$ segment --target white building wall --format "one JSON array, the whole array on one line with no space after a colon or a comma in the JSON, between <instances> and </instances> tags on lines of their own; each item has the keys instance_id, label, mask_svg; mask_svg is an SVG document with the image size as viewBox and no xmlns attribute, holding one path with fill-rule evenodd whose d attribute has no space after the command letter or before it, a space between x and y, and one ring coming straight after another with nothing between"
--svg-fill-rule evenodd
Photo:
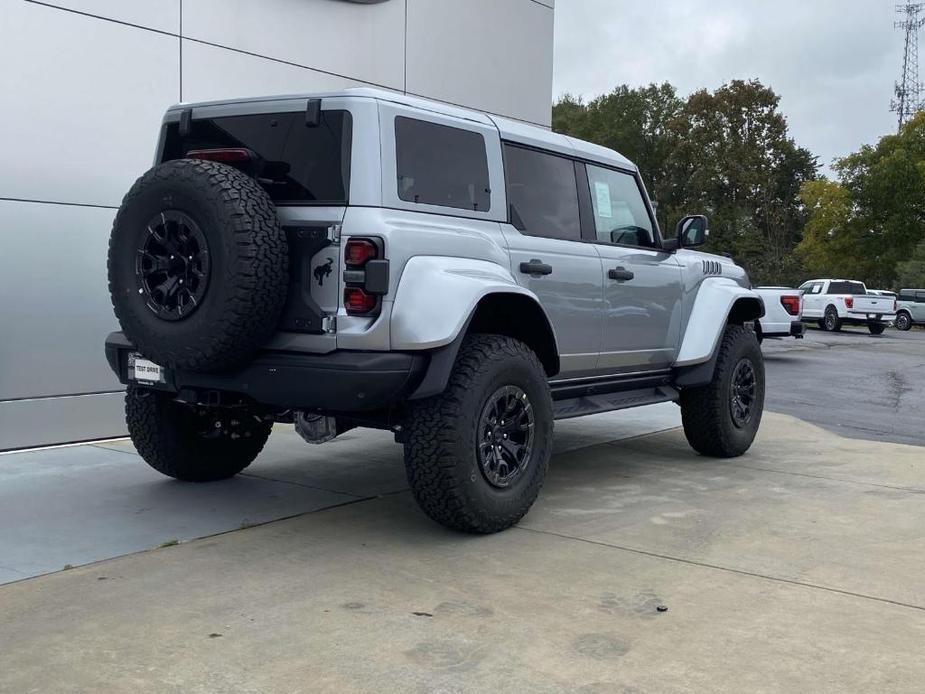
<instances>
[{"instance_id":1,"label":"white building wall","mask_svg":"<svg viewBox=\"0 0 925 694\"><path fill-rule=\"evenodd\" d=\"M121 387L110 373L101 349L104 337L116 327L107 292L105 260L110 226L119 202L136 177L150 166L161 115L174 102L373 85L438 99L548 126L551 108L553 0L387 0L376 2L325 0L0 0L0 218L0 450L123 434Z\"/></svg>"}]
</instances>

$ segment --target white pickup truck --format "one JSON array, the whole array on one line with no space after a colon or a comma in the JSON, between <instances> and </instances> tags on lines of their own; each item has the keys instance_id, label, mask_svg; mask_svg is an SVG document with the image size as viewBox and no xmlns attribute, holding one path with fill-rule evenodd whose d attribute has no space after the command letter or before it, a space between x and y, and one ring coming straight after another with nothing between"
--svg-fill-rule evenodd
<instances>
[{"instance_id":1,"label":"white pickup truck","mask_svg":"<svg viewBox=\"0 0 925 694\"><path fill-rule=\"evenodd\" d=\"M839 279L817 279L805 282L800 288L803 292L803 310L802 317L804 321L816 321L821 328L830 332L840 331L844 325L866 325L872 335L880 335L896 316L896 298L879 295L870 294L863 282Z\"/></svg>"},{"instance_id":2,"label":"white pickup truck","mask_svg":"<svg viewBox=\"0 0 925 694\"><path fill-rule=\"evenodd\" d=\"M783 287L758 287L753 290L763 299L765 310L765 315L755 322L755 329L759 342L767 338L778 338L793 337L797 339L803 339L804 329L802 321L802 290Z\"/></svg>"}]
</instances>

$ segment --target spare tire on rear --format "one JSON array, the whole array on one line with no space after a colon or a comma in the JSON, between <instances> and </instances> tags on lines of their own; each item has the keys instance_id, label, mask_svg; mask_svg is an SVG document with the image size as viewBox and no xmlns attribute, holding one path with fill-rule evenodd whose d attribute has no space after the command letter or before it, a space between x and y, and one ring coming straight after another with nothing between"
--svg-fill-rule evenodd
<instances>
[{"instance_id":1,"label":"spare tire on rear","mask_svg":"<svg viewBox=\"0 0 925 694\"><path fill-rule=\"evenodd\" d=\"M126 337L148 358L167 367L201 371L220 371L242 364L274 333L288 294L288 248L271 199L255 180L225 164L183 158L160 164L139 178L123 200L112 229L108 260L109 288L115 313Z\"/></svg>"}]
</instances>

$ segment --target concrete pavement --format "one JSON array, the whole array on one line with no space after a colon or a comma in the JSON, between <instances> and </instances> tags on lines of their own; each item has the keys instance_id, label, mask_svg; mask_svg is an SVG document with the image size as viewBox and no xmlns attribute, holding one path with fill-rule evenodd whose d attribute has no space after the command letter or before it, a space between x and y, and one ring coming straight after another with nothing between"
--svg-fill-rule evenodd
<instances>
[{"instance_id":1,"label":"concrete pavement","mask_svg":"<svg viewBox=\"0 0 925 694\"><path fill-rule=\"evenodd\" d=\"M325 691L480 692L773 692L919 692L925 677L925 583L921 566L925 550L925 455L920 447L845 439L788 417L768 414L753 451L734 461L713 461L692 454L678 430L580 449L566 448L554 456L549 480L535 508L518 528L492 537L467 537L445 531L426 520L405 491L248 529L98 563L0 587L0 691L267 692Z\"/></svg>"},{"instance_id":2,"label":"concrete pavement","mask_svg":"<svg viewBox=\"0 0 925 694\"><path fill-rule=\"evenodd\" d=\"M262 454L243 474L231 480L205 485L190 485L173 481L152 470L137 456L129 440L0 455L0 584L156 547L164 543L184 541L408 489L400 449L389 432L354 430L322 446L309 446L288 426L277 426ZM679 409L672 403L557 423L554 450L558 452L671 428L680 424Z\"/></svg>"}]
</instances>

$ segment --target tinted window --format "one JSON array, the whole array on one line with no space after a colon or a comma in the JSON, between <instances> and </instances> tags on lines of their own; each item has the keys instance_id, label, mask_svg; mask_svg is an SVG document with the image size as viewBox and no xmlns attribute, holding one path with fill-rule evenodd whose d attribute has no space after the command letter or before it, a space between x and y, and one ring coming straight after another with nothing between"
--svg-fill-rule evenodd
<instances>
[{"instance_id":1,"label":"tinted window","mask_svg":"<svg viewBox=\"0 0 925 694\"><path fill-rule=\"evenodd\" d=\"M598 241L618 244L649 247L654 246L654 236L652 223L638 184L633 175L589 165L587 167L596 234Z\"/></svg>"},{"instance_id":2,"label":"tinted window","mask_svg":"<svg viewBox=\"0 0 925 694\"><path fill-rule=\"evenodd\" d=\"M911 301L915 300L915 292L911 290L901 290L899 294L899 300Z\"/></svg>"},{"instance_id":3,"label":"tinted window","mask_svg":"<svg viewBox=\"0 0 925 694\"><path fill-rule=\"evenodd\" d=\"M504 153L507 194L512 224L525 234L558 239L579 240L581 236L578 196L574 163L568 159L515 146L507 145Z\"/></svg>"},{"instance_id":4,"label":"tinted window","mask_svg":"<svg viewBox=\"0 0 925 694\"><path fill-rule=\"evenodd\" d=\"M168 125L165 143L164 160L184 158L190 150L224 148L248 148L258 156L250 171L276 203L345 204L348 196L351 138L351 118L348 111L323 111L320 126L306 127L304 112L235 116L192 120L189 137L180 138L178 124Z\"/></svg>"},{"instance_id":5,"label":"tinted window","mask_svg":"<svg viewBox=\"0 0 925 694\"><path fill-rule=\"evenodd\" d=\"M921 292L917 292L916 295L915 301L918 303L925 303L925 291Z\"/></svg>"},{"instance_id":6,"label":"tinted window","mask_svg":"<svg viewBox=\"0 0 925 694\"><path fill-rule=\"evenodd\" d=\"M827 294L832 295L864 295L867 293L863 284L859 282L841 281L830 282Z\"/></svg>"},{"instance_id":7,"label":"tinted window","mask_svg":"<svg viewBox=\"0 0 925 694\"><path fill-rule=\"evenodd\" d=\"M490 185L485 140L481 133L404 117L396 117L395 124L398 188L399 197L404 201L462 209L482 211L490 211Z\"/></svg>"}]
</instances>

